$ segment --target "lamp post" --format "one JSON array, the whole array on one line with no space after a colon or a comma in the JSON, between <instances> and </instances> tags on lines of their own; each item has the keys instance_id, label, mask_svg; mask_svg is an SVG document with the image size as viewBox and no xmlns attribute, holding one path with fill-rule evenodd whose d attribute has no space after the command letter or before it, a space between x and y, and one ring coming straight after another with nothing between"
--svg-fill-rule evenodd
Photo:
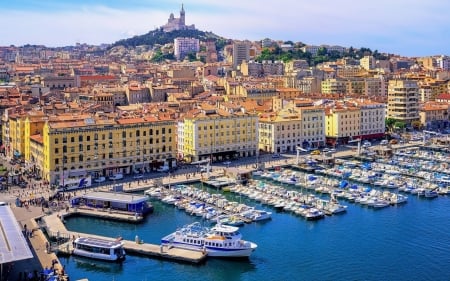
<instances>
[{"instance_id":1,"label":"lamp post","mask_svg":"<svg viewBox=\"0 0 450 281\"><path fill-rule=\"evenodd\" d=\"M65 165L67 158L64 151L63 150L62 166L62 187L64 191L65 189Z\"/></svg>"}]
</instances>

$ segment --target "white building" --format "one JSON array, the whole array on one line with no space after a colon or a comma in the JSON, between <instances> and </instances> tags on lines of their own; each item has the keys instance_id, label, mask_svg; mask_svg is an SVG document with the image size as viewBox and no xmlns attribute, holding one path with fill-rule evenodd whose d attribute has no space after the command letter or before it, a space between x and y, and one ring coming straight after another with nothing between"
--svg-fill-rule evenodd
<instances>
[{"instance_id":1,"label":"white building","mask_svg":"<svg viewBox=\"0 0 450 281\"><path fill-rule=\"evenodd\" d=\"M191 38L179 37L174 39L174 54L177 60L183 60L186 56L187 55L191 53L197 53L200 49L200 44L199 39Z\"/></svg>"}]
</instances>

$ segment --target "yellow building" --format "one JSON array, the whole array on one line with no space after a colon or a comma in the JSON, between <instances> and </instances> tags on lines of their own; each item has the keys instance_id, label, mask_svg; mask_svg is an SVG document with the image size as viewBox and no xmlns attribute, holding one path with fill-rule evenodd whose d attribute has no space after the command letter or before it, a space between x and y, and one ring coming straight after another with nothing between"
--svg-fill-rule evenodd
<instances>
[{"instance_id":1,"label":"yellow building","mask_svg":"<svg viewBox=\"0 0 450 281\"><path fill-rule=\"evenodd\" d=\"M3 141L7 148L7 153L6 151L7 156L19 158L24 156L25 148L25 124L26 114L12 114L7 118L7 122L2 125L5 127L3 135L4 140Z\"/></svg>"},{"instance_id":2,"label":"yellow building","mask_svg":"<svg viewBox=\"0 0 450 281\"><path fill-rule=\"evenodd\" d=\"M346 82L341 80L335 79L326 79L321 82L321 92L324 94L345 94L346 92Z\"/></svg>"},{"instance_id":3,"label":"yellow building","mask_svg":"<svg viewBox=\"0 0 450 281\"><path fill-rule=\"evenodd\" d=\"M238 111L228 110L207 104L201 104L198 109L192 110L185 115L183 120L179 121L178 126L178 157L188 162L192 162L209 159L214 162L241 157L253 156L257 156L257 144L258 136L257 132L258 122L257 114L253 112L248 112L242 108Z\"/></svg>"},{"instance_id":4,"label":"yellow building","mask_svg":"<svg viewBox=\"0 0 450 281\"><path fill-rule=\"evenodd\" d=\"M268 113L260 115L259 124L259 150L272 153L284 153L295 152L298 147L319 147L325 145L325 137L324 126L325 116L323 108L314 106L305 106L307 107L293 108L294 107L287 108L276 113Z\"/></svg>"},{"instance_id":5,"label":"yellow building","mask_svg":"<svg viewBox=\"0 0 450 281\"><path fill-rule=\"evenodd\" d=\"M151 115L147 116L115 119L102 117L90 116L83 119L78 116L61 121L48 120L44 126L42 135L43 151L43 165L41 169L43 178L48 180L51 184L60 185L74 178L90 175L94 177L101 176L108 176L118 173L129 174L135 172L146 172L157 168L162 165L173 166L175 161L176 153L176 123L173 119L162 116Z\"/></svg>"},{"instance_id":6,"label":"yellow building","mask_svg":"<svg viewBox=\"0 0 450 281\"><path fill-rule=\"evenodd\" d=\"M434 102L430 101L423 104L423 105L420 109L419 116L420 114L420 120L421 126L428 130L434 130L439 129L446 128L450 127L450 104L443 102Z\"/></svg>"},{"instance_id":7,"label":"yellow building","mask_svg":"<svg viewBox=\"0 0 450 281\"><path fill-rule=\"evenodd\" d=\"M357 138L361 135L360 131L361 113L360 109L356 107L351 105L342 104L338 104L326 109L326 127L325 132L328 144L333 146L337 144L345 144L352 139Z\"/></svg>"}]
</instances>

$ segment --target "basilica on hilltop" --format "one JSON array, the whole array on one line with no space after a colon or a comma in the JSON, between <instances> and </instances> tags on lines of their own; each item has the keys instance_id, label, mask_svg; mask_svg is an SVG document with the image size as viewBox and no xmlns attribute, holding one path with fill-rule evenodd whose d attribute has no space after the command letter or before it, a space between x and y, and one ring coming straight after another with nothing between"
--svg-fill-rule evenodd
<instances>
[{"instance_id":1,"label":"basilica on hilltop","mask_svg":"<svg viewBox=\"0 0 450 281\"><path fill-rule=\"evenodd\" d=\"M179 18L175 18L173 13L170 14L169 18L167 23L160 28L162 28L164 32L170 32L176 30L195 30L195 25L186 25L185 22L185 15L184 6L182 3L182 5Z\"/></svg>"}]
</instances>

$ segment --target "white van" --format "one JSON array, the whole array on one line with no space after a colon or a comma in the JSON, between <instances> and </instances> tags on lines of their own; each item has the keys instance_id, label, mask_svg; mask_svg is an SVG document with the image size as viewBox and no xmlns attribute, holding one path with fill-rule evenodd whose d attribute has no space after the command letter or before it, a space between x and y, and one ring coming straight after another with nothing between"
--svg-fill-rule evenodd
<instances>
[{"instance_id":1,"label":"white van","mask_svg":"<svg viewBox=\"0 0 450 281\"><path fill-rule=\"evenodd\" d=\"M121 173L117 173L119 174L115 174L109 177L109 180L120 180L124 178L123 174Z\"/></svg>"}]
</instances>

